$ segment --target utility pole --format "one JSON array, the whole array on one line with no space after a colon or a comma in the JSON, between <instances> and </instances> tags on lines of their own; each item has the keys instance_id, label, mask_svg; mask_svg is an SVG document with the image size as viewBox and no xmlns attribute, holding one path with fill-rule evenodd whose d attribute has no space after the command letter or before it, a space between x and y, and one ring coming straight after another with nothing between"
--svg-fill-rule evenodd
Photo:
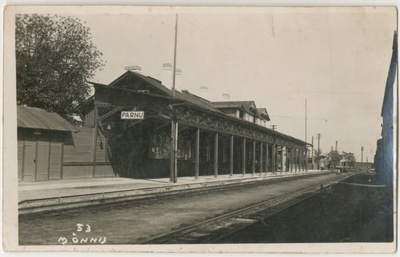
<instances>
[{"instance_id":1,"label":"utility pole","mask_svg":"<svg viewBox=\"0 0 400 257\"><path fill-rule=\"evenodd\" d=\"M336 141L335 147L335 151L338 151L338 141Z\"/></svg>"},{"instance_id":2,"label":"utility pole","mask_svg":"<svg viewBox=\"0 0 400 257\"><path fill-rule=\"evenodd\" d=\"M314 151L313 147L314 149L314 138L312 135L312 141L311 145L312 143L311 151L311 155L312 165L312 169L314 169L314 154L313 149Z\"/></svg>"},{"instance_id":3,"label":"utility pole","mask_svg":"<svg viewBox=\"0 0 400 257\"><path fill-rule=\"evenodd\" d=\"M176 60L177 46L177 42L178 24L178 14L176 14L175 34L174 54L173 71L173 75L172 92L172 97L175 97L175 89L176 71Z\"/></svg>"},{"instance_id":4,"label":"utility pole","mask_svg":"<svg viewBox=\"0 0 400 257\"><path fill-rule=\"evenodd\" d=\"M277 125L272 125L270 126L272 130L276 130L277 129Z\"/></svg>"},{"instance_id":5,"label":"utility pole","mask_svg":"<svg viewBox=\"0 0 400 257\"><path fill-rule=\"evenodd\" d=\"M172 113L171 118L171 146L170 167L170 182L176 183L177 181L177 157L176 155L177 151L178 129L178 123L174 120L175 118L173 114ZM172 98L175 98L175 81L176 73L175 75L176 65L176 59L177 43L178 21L178 14L176 14L175 35L174 56L173 69L172 74L173 72L172 94ZM171 107L171 112L173 113L173 108L175 107Z\"/></svg>"},{"instance_id":6,"label":"utility pole","mask_svg":"<svg viewBox=\"0 0 400 257\"><path fill-rule=\"evenodd\" d=\"M320 133L318 133L317 136L318 143L318 147L317 152L318 150L317 154L318 152L318 157L320 157ZM320 163L318 160L318 163L317 168L320 169Z\"/></svg>"},{"instance_id":7,"label":"utility pole","mask_svg":"<svg viewBox=\"0 0 400 257\"><path fill-rule=\"evenodd\" d=\"M305 98L305 141L307 144L307 98Z\"/></svg>"},{"instance_id":8,"label":"utility pole","mask_svg":"<svg viewBox=\"0 0 400 257\"><path fill-rule=\"evenodd\" d=\"M305 171L308 171L308 155L307 138L307 98L305 98L305 141L306 145L305 158Z\"/></svg>"},{"instance_id":9,"label":"utility pole","mask_svg":"<svg viewBox=\"0 0 400 257\"><path fill-rule=\"evenodd\" d=\"M364 148L362 145L361 150L361 169L363 166L363 152Z\"/></svg>"}]
</instances>

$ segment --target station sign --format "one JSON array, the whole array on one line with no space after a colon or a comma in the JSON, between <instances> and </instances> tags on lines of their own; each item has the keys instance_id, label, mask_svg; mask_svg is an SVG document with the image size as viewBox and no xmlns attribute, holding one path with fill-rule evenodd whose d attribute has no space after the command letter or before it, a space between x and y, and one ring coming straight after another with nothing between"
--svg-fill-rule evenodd
<instances>
[{"instance_id":1,"label":"station sign","mask_svg":"<svg viewBox=\"0 0 400 257\"><path fill-rule=\"evenodd\" d=\"M121 114L121 119L144 119L144 111L122 111Z\"/></svg>"}]
</instances>

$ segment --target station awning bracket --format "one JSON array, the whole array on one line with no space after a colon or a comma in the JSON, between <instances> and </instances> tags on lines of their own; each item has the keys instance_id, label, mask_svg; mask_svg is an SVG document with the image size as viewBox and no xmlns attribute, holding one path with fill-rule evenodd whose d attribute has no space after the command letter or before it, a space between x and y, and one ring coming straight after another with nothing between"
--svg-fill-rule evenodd
<instances>
[{"instance_id":1,"label":"station awning bracket","mask_svg":"<svg viewBox=\"0 0 400 257\"><path fill-rule=\"evenodd\" d=\"M105 114L97 119L97 122L99 122L109 117L117 112L122 110L125 107L119 106L115 108L109 112Z\"/></svg>"}]
</instances>

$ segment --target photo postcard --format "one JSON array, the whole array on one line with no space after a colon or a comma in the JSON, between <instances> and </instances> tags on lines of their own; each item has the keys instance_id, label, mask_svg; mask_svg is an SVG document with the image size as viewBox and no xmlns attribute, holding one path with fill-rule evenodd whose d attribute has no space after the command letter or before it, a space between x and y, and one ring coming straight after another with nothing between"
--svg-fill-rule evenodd
<instances>
[{"instance_id":1,"label":"photo postcard","mask_svg":"<svg viewBox=\"0 0 400 257\"><path fill-rule=\"evenodd\" d=\"M392 253L396 251L397 233L397 107L398 69L397 8L388 6L349 7L143 6L6 6L4 15L3 188L3 251L109 252L174 253Z\"/></svg>"}]
</instances>

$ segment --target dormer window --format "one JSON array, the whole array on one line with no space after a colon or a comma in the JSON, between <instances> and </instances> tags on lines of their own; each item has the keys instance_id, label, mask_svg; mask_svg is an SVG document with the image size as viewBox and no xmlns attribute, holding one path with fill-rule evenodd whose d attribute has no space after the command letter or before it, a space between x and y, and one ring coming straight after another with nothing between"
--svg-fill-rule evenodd
<instances>
[{"instance_id":1,"label":"dormer window","mask_svg":"<svg viewBox=\"0 0 400 257\"><path fill-rule=\"evenodd\" d=\"M254 123L254 116L249 114L248 115L249 119L248 120L253 123Z\"/></svg>"},{"instance_id":2,"label":"dormer window","mask_svg":"<svg viewBox=\"0 0 400 257\"><path fill-rule=\"evenodd\" d=\"M245 119L245 114L243 110L239 110L239 118L244 119Z\"/></svg>"},{"instance_id":3,"label":"dormer window","mask_svg":"<svg viewBox=\"0 0 400 257\"><path fill-rule=\"evenodd\" d=\"M255 108L252 106L250 106L248 110L251 114L256 115L257 115L257 111L256 108Z\"/></svg>"}]
</instances>

